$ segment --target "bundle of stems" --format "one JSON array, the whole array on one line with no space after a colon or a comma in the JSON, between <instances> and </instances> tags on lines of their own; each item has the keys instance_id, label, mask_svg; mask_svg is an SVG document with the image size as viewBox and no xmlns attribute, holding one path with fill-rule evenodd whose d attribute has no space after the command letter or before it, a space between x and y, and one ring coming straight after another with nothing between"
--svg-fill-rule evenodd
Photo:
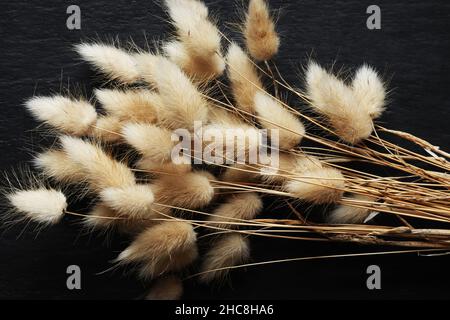
<instances>
[{"instance_id":1,"label":"bundle of stems","mask_svg":"<svg viewBox=\"0 0 450 320\"><path fill-rule=\"evenodd\" d=\"M359 67L349 82L311 60L305 69L303 90L293 87L284 79L272 59L278 52L280 41L267 3L263 0L250 0L240 25L246 49L229 39L209 16L208 8L199 0L164 0L176 35L154 53L137 49L130 51L100 43L85 43L76 46L76 52L108 78L113 87L95 90L95 99L102 107L100 111L88 100L60 96L31 98L26 104L27 110L59 135L59 146L37 155L34 162L50 185L35 181L32 186L15 189L6 194L15 216L47 225L58 222L64 214L82 217L86 227L130 233L135 239L117 258L116 265L134 264L143 279L157 279L147 298L177 298L182 294L181 274L198 259L197 241L213 237L209 250L201 260L199 278L206 282L223 278L228 270L245 265L250 256L249 236L309 241L350 242L361 244L406 247L417 250L444 250L450 248L450 231L446 223L450 222L450 154L412 134L386 128L375 123L385 109L386 87L377 72L367 64ZM66 196L55 187L72 187L79 198L93 194L98 201L88 214L68 211ZM191 150L184 152L181 162L173 158L186 148L176 149L184 133L203 138L200 143L201 153ZM325 221L312 220L303 212L304 204L325 211ZM124 148L137 159L130 161L112 155L112 151ZM251 153L261 146L268 148L270 157L251 159ZM267 208L262 199L268 199L282 208L258 217ZM395 217L395 223L384 225L374 223L378 215ZM389 169L393 176L379 176L377 168ZM280 96L289 96L298 106L286 103ZM260 140L259 129L266 129L267 139ZM240 133L231 137L226 134L230 130ZM188 140L188 149L199 142ZM224 42L228 46L227 54L222 54ZM232 152L223 147L232 144ZM390 253L412 251L386 251Z\"/></svg>"}]
</instances>

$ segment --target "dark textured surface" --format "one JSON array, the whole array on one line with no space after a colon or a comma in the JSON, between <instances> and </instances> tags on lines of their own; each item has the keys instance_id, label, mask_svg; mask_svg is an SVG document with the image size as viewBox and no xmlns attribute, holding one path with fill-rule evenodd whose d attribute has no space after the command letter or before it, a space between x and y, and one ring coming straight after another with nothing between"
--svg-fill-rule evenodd
<instances>
[{"instance_id":1,"label":"dark textured surface","mask_svg":"<svg viewBox=\"0 0 450 320\"><path fill-rule=\"evenodd\" d=\"M290 83L301 85L297 72L310 54L322 63L353 68L365 62L375 66L390 82L391 92L389 110L381 119L386 126L414 133L446 149L450 148L449 109L450 68L449 64L450 42L449 35L450 3L446 1L376 1L382 10L382 30L371 31L366 28L366 8L372 1L270 1L273 8L282 8L278 25L282 36L282 45L277 64ZM170 30L163 21L163 10L151 1L42 1L1 1L0 15L0 105L2 116L0 120L0 168L6 169L29 160L34 134L29 131L37 125L23 110L22 102L35 93L45 95L70 87L73 92L84 92L89 97L92 85L98 84L96 76L71 50L72 45L88 39L108 40L117 37L122 43L132 38L140 47L145 45L145 39L159 38ZM277 298L284 299L307 298L449 298L449 256L435 257L422 257L412 254L403 256L351 258L272 265L234 272L229 283L210 288L188 281L184 298ZM75 219L66 219L60 224L36 235L31 225L18 237L25 225L16 226L2 233L0 239L0 298L131 299L143 294L146 285L136 280L132 274L124 276L122 270L98 275L126 244L126 239L116 238L107 247L102 236L84 236ZM342 252L367 251L374 248L343 245L252 239L253 260L258 261ZM230 1L206 1L222 22L237 20L235 5ZM382 291L367 291L365 270L370 263L380 265L382 272ZM66 290L66 266L76 264L82 268L82 291ZM66 7L75 3L81 7L82 30L72 32L66 28Z\"/></svg>"}]
</instances>

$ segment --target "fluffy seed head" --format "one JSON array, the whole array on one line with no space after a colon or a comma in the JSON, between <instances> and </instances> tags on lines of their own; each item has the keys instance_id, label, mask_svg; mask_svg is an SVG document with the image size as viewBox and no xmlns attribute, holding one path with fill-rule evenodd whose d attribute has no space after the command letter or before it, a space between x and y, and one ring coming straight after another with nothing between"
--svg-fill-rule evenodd
<instances>
[{"instance_id":1,"label":"fluffy seed head","mask_svg":"<svg viewBox=\"0 0 450 320\"><path fill-rule=\"evenodd\" d=\"M118 256L117 260L122 263L140 263L142 266L142 275L150 278L165 272L182 268L190 264L198 255L192 254L196 249L196 235L192 227L189 223L176 221L165 221L149 228L137 236L137 238Z\"/></svg>"},{"instance_id":2,"label":"fluffy seed head","mask_svg":"<svg viewBox=\"0 0 450 320\"><path fill-rule=\"evenodd\" d=\"M338 137L349 143L354 144L368 137L372 133L373 125L371 114L366 108L362 106L356 97L352 89L339 79L322 68L316 62L311 62L308 67L306 75L307 91L312 107L327 117Z\"/></svg>"},{"instance_id":3,"label":"fluffy seed head","mask_svg":"<svg viewBox=\"0 0 450 320\"><path fill-rule=\"evenodd\" d=\"M162 103L158 94L147 90L130 90L126 91L114 89L99 89L95 91L96 97L108 114L117 118L121 121L126 121L144 123L155 123L157 120L157 111L162 108Z\"/></svg>"},{"instance_id":4,"label":"fluffy seed head","mask_svg":"<svg viewBox=\"0 0 450 320\"><path fill-rule=\"evenodd\" d=\"M129 216L125 218L119 213L103 203L100 202L90 211L87 217L85 217L84 222L85 226L91 229L116 230L123 233L128 234L137 234L155 224L153 220L136 218Z\"/></svg>"},{"instance_id":5,"label":"fluffy seed head","mask_svg":"<svg viewBox=\"0 0 450 320\"><path fill-rule=\"evenodd\" d=\"M141 78L145 81L152 86L154 86L153 74L159 58L157 55L147 52L140 52L132 55L134 61L136 65L137 70L139 73Z\"/></svg>"},{"instance_id":6,"label":"fluffy seed head","mask_svg":"<svg viewBox=\"0 0 450 320\"><path fill-rule=\"evenodd\" d=\"M51 177L60 182L73 183L80 183L85 181L85 174L82 166L71 160L68 157L63 151L57 150L49 150L45 152L40 154L34 159L34 163L38 168L42 170L47 177Z\"/></svg>"},{"instance_id":7,"label":"fluffy seed head","mask_svg":"<svg viewBox=\"0 0 450 320\"><path fill-rule=\"evenodd\" d=\"M340 172L334 168L324 167L314 170L306 171L294 179L286 181L283 186L285 190L294 196L299 199L317 204L334 203L340 200L343 194L343 188L345 187L344 178Z\"/></svg>"},{"instance_id":8,"label":"fluffy seed head","mask_svg":"<svg viewBox=\"0 0 450 320\"><path fill-rule=\"evenodd\" d=\"M172 162L168 162L164 163L156 162L151 158L143 157L139 160L138 160L136 164L136 168L143 170L150 174L155 175L159 175L172 174L176 175L183 174L190 172L192 168L191 164L186 164L182 163L180 164L176 164Z\"/></svg>"},{"instance_id":9,"label":"fluffy seed head","mask_svg":"<svg viewBox=\"0 0 450 320\"><path fill-rule=\"evenodd\" d=\"M65 133L80 136L87 134L91 125L95 123L97 116L95 109L92 105L85 101L81 100L74 100L61 96L55 96L51 97L34 97L26 102L26 107L32 114L35 118Z\"/></svg>"},{"instance_id":10,"label":"fluffy seed head","mask_svg":"<svg viewBox=\"0 0 450 320\"><path fill-rule=\"evenodd\" d=\"M226 223L229 222L234 223L239 222L243 222L237 219L248 220L253 219L262 209L263 205L261 200L259 196L255 193L244 193L240 194L233 195L223 204L213 211L214 216L211 216L207 219L211 222L223 222L210 224L211 227L222 228L227 229L236 227L238 225Z\"/></svg>"},{"instance_id":11,"label":"fluffy seed head","mask_svg":"<svg viewBox=\"0 0 450 320\"><path fill-rule=\"evenodd\" d=\"M279 136L279 149L289 150L297 146L300 142L305 133L305 129L301 121L273 98L262 92L256 92L254 99L255 107L259 122L263 128L271 130L278 130Z\"/></svg>"},{"instance_id":12,"label":"fluffy seed head","mask_svg":"<svg viewBox=\"0 0 450 320\"><path fill-rule=\"evenodd\" d=\"M180 278L176 276L170 275L171 276L166 276L158 279L152 287L150 291L146 297L146 300L179 300L183 293L183 289L182 282Z\"/></svg>"},{"instance_id":13,"label":"fluffy seed head","mask_svg":"<svg viewBox=\"0 0 450 320\"><path fill-rule=\"evenodd\" d=\"M124 127L122 132L125 140L147 158L152 160L156 163L161 163L169 161L171 158L171 154L174 147L178 140L172 142L172 131L154 125L146 124L126 124Z\"/></svg>"},{"instance_id":14,"label":"fluffy seed head","mask_svg":"<svg viewBox=\"0 0 450 320\"><path fill-rule=\"evenodd\" d=\"M368 216L371 212L369 209L361 208L352 206L344 205L340 205L331 212L327 219L329 223L338 224L342 224L363 223ZM368 201L372 202L376 200L372 197L361 195L356 194L349 197L354 200L367 202ZM363 206L366 204L362 203L359 205Z\"/></svg>"},{"instance_id":15,"label":"fluffy seed head","mask_svg":"<svg viewBox=\"0 0 450 320\"><path fill-rule=\"evenodd\" d=\"M241 48L233 42L228 49L226 58L228 66L227 72L231 85L232 92L237 108L252 114L254 113L254 98L256 93L264 87L257 72L253 64Z\"/></svg>"},{"instance_id":16,"label":"fluffy seed head","mask_svg":"<svg viewBox=\"0 0 450 320\"><path fill-rule=\"evenodd\" d=\"M141 78L133 56L127 52L110 45L100 44L90 44L84 43L76 46L76 50L84 60L91 64L101 72L113 79L117 80L124 83L132 83L137 81Z\"/></svg>"},{"instance_id":17,"label":"fluffy seed head","mask_svg":"<svg viewBox=\"0 0 450 320\"><path fill-rule=\"evenodd\" d=\"M179 250L171 255L166 255L162 256L157 260L155 260L141 264L139 271L139 275L143 280L147 281L163 274L167 272L176 272L181 271L193 263L197 259L199 254L197 246L193 245L182 250Z\"/></svg>"},{"instance_id":18,"label":"fluffy seed head","mask_svg":"<svg viewBox=\"0 0 450 320\"><path fill-rule=\"evenodd\" d=\"M62 192L57 190L42 188L31 190L20 190L7 195L7 198L17 213L22 214L27 218L39 223L46 224L54 224L60 220L67 206L66 198Z\"/></svg>"},{"instance_id":19,"label":"fluffy seed head","mask_svg":"<svg viewBox=\"0 0 450 320\"><path fill-rule=\"evenodd\" d=\"M201 121L205 123L207 121L208 111L207 103L196 87L178 66L166 58L159 57L158 62L154 69L153 79L161 97L164 106L160 113L160 120L163 125L170 129L176 129L180 128L187 129L192 129L195 121Z\"/></svg>"},{"instance_id":20,"label":"fluffy seed head","mask_svg":"<svg viewBox=\"0 0 450 320\"><path fill-rule=\"evenodd\" d=\"M252 57L257 60L264 61L271 59L276 54L277 54L280 42L277 34L275 30L275 26L269 12L269 9L265 0L250 0L248 11L246 14L243 33L245 37L247 47Z\"/></svg>"},{"instance_id":21,"label":"fluffy seed head","mask_svg":"<svg viewBox=\"0 0 450 320\"><path fill-rule=\"evenodd\" d=\"M154 197L153 193L148 185L144 185L136 184L138 185L123 187L113 187L104 189L100 192L100 196L104 204L111 208L122 216L139 217L148 217L154 212L150 209L154 201Z\"/></svg>"},{"instance_id":22,"label":"fluffy seed head","mask_svg":"<svg viewBox=\"0 0 450 320\"><path fill-rule=\"evenodd\" d=\"M199 171L197 172L190 172L183 175L173 176L175 175L161 175L152 185L152 189L155 195L155 202L187 209L197 209L205 206L211 202L214 196L214 189L209 181L209 180L214 178L211 174L205 171Z\"/></svg>"},{"instance_id":23,"label":"fluffy seed head","mask_svg":"<svg viewBox=\"0 0 450 320\"><path fill-rule=\"evenodd\" d=\"M120 133L124 124L116 117L112 116L99 116L97 120L90 133L91 136L99 140L106 142L115 142L121 139Z\"/></svg>"},{"instance_id":24,"label":"fluffy seed head","mask_svg":"<svg viewBox=\"0 0 450 320\"><path fill-rule=\"evenodd\" d=\"M249 125L231 126L211 124L204 127L202 131L203 139L202 138L203 148L203 157L210 162L219 163L240 163L256 162L257 160L259 147L262 140L262 135L259 130Z\"/></svg>"},{"instance_id":25,"label":"fluffy seed head","mask_svg":"<svg viewBox=\"0 0 450 320\"><path fill-rule=\"evenodd\" d=\"M250 252L248 239L240 234L229 234L221 237L215 242L213 244L211 248L206 255L206 256L201 268L202 272L223 268L231 267L243 263L249 259ZM200 280L203 282L208 283L212 281L224 278L228 273L230 269L219 270L213 271L200 275Z\"/></svg>"},{"instance_id":26,"label":"fluffy seed head","mask_svg":"<svg viewBox=\"0 0 450 320\"><path fill-rule=\"evenodd\" d=\"M98 146L80 139L67 136L64 136L60 138L63 150L71 161L73 161L82 167L86 175L86 180L93 191L98 192L106 188L113 187L121 187L133 185L135 184L135 179L131 170L124 164L115 160L108 155Z\"/></svg>"},{"instance_id":27,"label":"fluffy seed head","mask_svg":"<svg viewBox=\"0 0 450 320\"><path fill-rule=\"evenodd\" d=\"M200 80L207 80L218 76L223 73L225 66L221 52L221 39L220 34L217 28L208 18L207 10L205 5L199 1L187 0L166 0L166 5L170 16L177 31L179 41L170 43L164 49L165 53L189 75Z\"/></svg>"},{"instance_id":28,"label":"fluffy seed head","mask_svg":"<svg viewBox=\"0 0 450 320\"><path fill-rule=\"evenodd\" d=\"M383 112L385 108L386 91L384 85L377 72L371 67L367 65L363 65L357 70L352 82L352 87L354 95L359 102L359 106L367 113L369 114L372 119L378 118Z\"/></svg>"}]
</instances>

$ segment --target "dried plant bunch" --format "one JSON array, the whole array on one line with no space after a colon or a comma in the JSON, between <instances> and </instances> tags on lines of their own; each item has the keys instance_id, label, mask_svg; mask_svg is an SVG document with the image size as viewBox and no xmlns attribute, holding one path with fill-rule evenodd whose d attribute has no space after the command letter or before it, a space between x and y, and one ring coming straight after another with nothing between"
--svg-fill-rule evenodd
<instances>
[{"instance_id":1,"label":"dried plant bunch","mask_svg":"<svg viewBox=\"0 0 450 320\"><path fill-rule=\"evenodd\" d=\"M134 239L116 259L117 266L132 265L143 280L155 281L146 299L179 299L183 293L182 276L191 271L198 259L200 268L188 277L197 277L205 283L223 280L231 269L242 267L250 258L250 239L257 236L311 241L350 242L419 248L448 249L450 245L450 229L414 227L411 217L421 221L450 222L450 154L424 140L407 133L385 128L376 123L386 106L386 85L374 68L364 64L357 69L349 82L311 60L305 68L304 90L294 88L267 62L278 53L280 42L268 5L264 0L250 0L242 29L245 47L228 39L218 28L204 3L197 0L166 0L165 5L177 35L150 52L139 49L129 50L113 45L97 43L84 43L74 47L80 56L110 80L111 87L94 90L96 103L84 99L60 96L31 98L26 104L28 111L58 137L59 143L37 155L33 161L43 178L51 178L51 187L38 183L28 187L24 183L6 193L6 199L18 220L31 220L44 226L59 222L64 214L82 217L84 227L90 230L116 231L130 233ZM69 189L75 200L96 198L87 213L69 211L65 191ZM354 162L391 169L400 174L384 177L353 167ZM301 209L305 205L325 212L325 223L311 222ZM259 218L267 208L261 199L268 195L283 212L272 212L272 218ZM376 225L373 217L385 214L397 216L399 226ZM425 150L410 149L387 140L391 134ZM286 102L295 100L315 111L312 115ZM203 256L197 249L202 240L208 248ZM228 43L225 58L222 53L222 43ZM174 156L185 150L183 162Z\"/></svg>"}]
</instances>

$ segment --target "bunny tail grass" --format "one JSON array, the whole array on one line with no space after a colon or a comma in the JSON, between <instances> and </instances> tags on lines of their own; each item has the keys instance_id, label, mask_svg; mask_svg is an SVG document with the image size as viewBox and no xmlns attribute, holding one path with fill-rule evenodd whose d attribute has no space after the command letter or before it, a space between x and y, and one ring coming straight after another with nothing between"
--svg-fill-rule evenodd
<instances>
[{"instance_id":1,"label":"bunny tail grass","mask_svg":"<svg viewBox=\"0 0 450 320\"><path fill-rule=\"evenodd\" d=\"M141 276L151 278L161 275L162 273L180 269L192 263L197 258L196 239L196 234L193 229L191 224L184 222L170 221L166 221L151 227L139 234L136 238L125 250L121 252L117 259L118 263L137 263L141 265Z\"/></svg>"},{"instance_id":2,"label":"bunny tail grass","mask_svg":"<svg viewBox=\"0 0 450 320\"><path fill-rule=\"evenodd\" d=\"M297 198L305 201L317 204L334 203L339 201L342 197L344 191L343 190L345 186L344 179L340 171L329 167L325 167L318 169L305 171L303 174L292 180L286 181L282 188Z\"/></svg>"},{"instance_id":3,"label":"bunny tail grass","mask_svg":"<svg viewBox=\"0 0 450 320\"><path fill-rule=\"evenodd\" d=\"M268 6L265 0L250 0L244 23L243 33L245 38L247 47L252 57L259 61L266 61L271 59L278 52L280 41L278 35L275 30L275 25L270 15Z\"/></svg>"},{"instance_id":4,"label":"bunny tail grass","mask_svg":"<svg viewBox=\"0 0 450 320\"><path fill-rule=\"evenodd\" d=\"M153 79L156 87L160 94L164 106L160 113L160 120L163 125L170 129L176 129L180 128L187 129L193 129L195 121L201 121L204 123L207 121L208 111L207 103L197 88L188 77L176 64L165 58L159 57L158 62L154 69Z\"/></svg>"},{"instance_id":5,"label":"bunny tail grass","mask_svg":"<svg viewBox=\"0 0 450 320\"><path fill-rule=\"evenodd\" d=\"M142 123L155 123L157 120L157 112L163 107L162 104L161 99L157 93L142 89L136 90L127 90L127 91L116 89L96 89L95 94L97 99L101 104L103 108L108 114L117 118L121 121L137 122Z\"/></svg>"},{"instance_id":6,"label":"bunny tail grass","mask_svg":"<svg viewBox=\"0 0 450 320\"><path fill-rule=\"evenodd\" d=\"M279 130L279 148L285 150L290 150L298 145L305 134L305 129L301 121L278 102L270 96L262 92L256 92L254 99L255 107L259 122L263 128L273 130Z\"/></svg>"},{"instance_id":7,"label":"bunny tail grass","mask_svg":"<svg viewBox=\"0 0 450 320\"><path fill-rule=\"evenodd\" d=\"M124 187L113 187L104 189L100 193L100 197L104 203L122 216L129 216L134 218L145 217L149 217L152 212L151 207L154 201L154 196L149 185L138 185L140 184L132 186Z\"/></svg>"},{"instance_id":8,"label":"bunny tail grass","mask_svg":"<svg viewBox=\"0 0 450 320\"><path fill-rule=\"evenodd\" d=\"M373 129L373 118L379 116L383 109L385 95L383 86L371 68L364 67L359 70L353 84L354 89L348 86L341 80L326 71L315 62L311 61L308 66L306 74L307 95L311 102L311 106L317 111L327 117L337 136L348 143L355 144L368 137L371 133ZM368 80L377 85L368 89Z\"/></svg>"},{"instance_id":9,"label":"bunny tail grass","mask_svg":"<svg viewBox=\"0 0 450 320\"><path fill-rule=\"evenodd\" d=\"M152 189L155 195L155 202L187 209L195 209L203 207L209 204L213 200L214 194L214 190L209 181L215 178L209 173L205 171L198 171L196 172L191 172L181 175L162 175L152 183Z\"/></svg>"},{"instance_id":10,"label":"bunny tail grass","mask_svg":"<svg viewBox=\"0 0 450 320\"><path fill-rule=\"evenodd\" d=\"M72 183L81 183L85 181L85 176L84 171L82 166L71 160L68 157L63 151L59 150L48 150L48 151L38 154L34 160L34 164L42 171L45 176L50 177L54 179L59 182Z\"/></svg>"},{"instance_id":11,"label":"bunny tail grass","mask_svg":"<svg viewBox=\"0 0 450 320\"><path fill-rule=\"evenodd\" d=\"M331 212L327 218L327 222L334 224L347 224L351 223L356 224L362 224L372 211L370 209L351 206L345 205L340 205ZM359 195L355 194L350 197L351 199L361 201L368 201L372 202L376 200L372 197L365 196L363 195Z\"/></svg>"},{"instance_id":12,"label":"bunny tail grass","mask_svg":"<svg viewBox=\"0 0 450 320\"><path fill-rule=\"evenodd\" d=\"M178 41L173 41L166 44L163 49L166 55L174 62L178 65L190 76L201 81L209 80L222 74L225 68L225 64L222 57L221 48L221 37L217 28L208 18L208 11L205 5L201 1L185 0L166 0L165 2L170 16L177 31Z\"/></svg>"},{"instance_id":13,"label":"bunny tail grass","mask_svg":"<svg viewBox=\"0 0 450 320\"><path fill-rule=\"evenodd\" d=\"M55 224L61 219L67 206L66 197L61 191L54 190L41 187L36 189L26 190L19 190L6 195L15 212L33 221L44 224Z\"/></svg>"},{"instance_id":14,"label":"bunny tail grass","mask_svg":"<svg viewBox=\"0 0 450 320\"><path fill-rule=\"evenodd\" d=\"M245 112L253 114L254 112L254 98L256 93L263 88L263 85L255 67L242 49L237 44L232 43L228 50L226 58L228 66L227 71L228 77L230 81L233 96L237 108Z\"/></svg>"},{"instance_id":15,"label":"bunny tail grass","mask_svg":"<svg viewBox=\"0 0 450 320\"><path fill-rule=\"evenodd\" d=\"M88 62L101 72L112 79L125 83L133 83L140 80L140 74L132 55L123 50L110 45L102 44L92 44L84 43L76 46L75 49L82 59Z\"/></svg>"},{"instance_id":16,"label":"bunny tail grass","mask_svg":"<svg viewBox=\"0 0 450 320\"><path fill-rule=\"evenodd\" d=\"M122 132L125 140L132 146L148 159L150 159L157 163L161 163L170 161L172 151L176 143L178 143L178 138L175 134L176 141L172 141L172 131L154 125L144 124L129 124L124 127Z\"/></svg>"},{"instance_id":17,"label":"bunny tail grass","mask_svg":"<svg viewBox=\"0 0 450 320\"><path fill-rule=\"evenodd\" d=\"M226 221L233 222L236 222L236 219L241 219L248 220L252 219L262 210L263 204L259 196L255 193L244 193L242 194L231 195L229 199L223 204L213 211L213 216L210 216L208 220L212 222L217 221L225 221L224 223L217 224L215 223L211 225L218 228L230 229L236 225L231 224L227 224Z\"/></svg>"},{"instance_id":18,"label":"bunny tail grass","mask_svg":"<svg viewBox=\"0 0 450 320\"><path fill-rule=\"evenodd\" d=\"M106 188L113 187L118 187L131 186L135 184L135 177L131 170L124 164L115 160L104 152L99 146L82 140L80 139L67 136L64 136L60 138L63 149L69 159L78 165L81 166L85 174L85 178L94 192L99 192Z\"/></svg>"},{"instance_id":19,"label":"bunny tail grass","mask_svg":"<svg viewBox=\"0 0 450 320\"><path fill-rule=\"evenodd\" d=\"M92 105L85 101L81 100L74 100L58 95L51 97L34 97L26 102L26 107L32 114L35 118L55 128L64 133L80 136L86 135L91 128L91 125L95 123L97 116L95 109Z\"/></svg>"},{"instance_id":20,"label":"bunny tail grass","mask_svg":"<svg viewBox=\"0 0 450 320\"><path fill-rule=\"evenodd\" d=\"M212 245L206 256L201 268L201 272L234 266L242 263L248 260L250 255L249 243L248 239L240 234L235 233L233 234L229 234L222 236L216 241ZM200 281L207 283L211 282L214 280L221 280L228 274L229 270L227 269L220 270L200 274Z\"/></svg>"}]
</instances>

